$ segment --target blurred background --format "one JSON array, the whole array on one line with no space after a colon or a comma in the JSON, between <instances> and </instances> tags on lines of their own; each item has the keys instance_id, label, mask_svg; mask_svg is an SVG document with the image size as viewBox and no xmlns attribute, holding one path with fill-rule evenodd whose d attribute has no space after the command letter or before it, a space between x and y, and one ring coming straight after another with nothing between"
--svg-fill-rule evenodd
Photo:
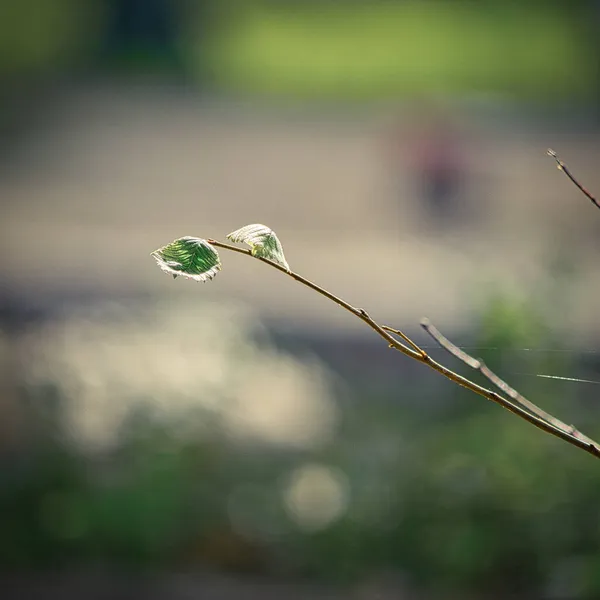
<instances>
[{"instance_id":1,"label":"blurred background","mask_svg":"<svg viewBox=\"0 0 600 600\"><path fill-rule=\"evenodd\" d=\"M281 274L236 254L222 252L223 271L207 286L163 275L149 252L183 235L219 238L247 223L265 223L278 233L291 267L387 324L401 328L454 369L465 369L433 347L417 326L424 315L534 401L598 440L600 433L599 213L556 169L545 148L553 147L590 190L600 193L600 1L485 0L6 0L0 3L0 580L4 598L292 598L341 599L535 598L556 600L600 597L600 472L592 457L538 430L390 350L363 323ZM542 379L538 374L585 379L592 383Z\"/></svg>"}]
</instances>

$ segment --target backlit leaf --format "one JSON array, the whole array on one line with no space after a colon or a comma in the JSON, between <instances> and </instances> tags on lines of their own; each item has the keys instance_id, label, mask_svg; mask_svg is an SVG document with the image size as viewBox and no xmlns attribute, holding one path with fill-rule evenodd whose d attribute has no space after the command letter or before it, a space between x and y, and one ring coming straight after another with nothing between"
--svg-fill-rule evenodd
<instances>
[{"instance_id":1,"label":"backlit leaf","mask_svg":"<svg viewBox=\"0 0 600 600\"><path fill-rule=\"evenodd\" d=\"M176 240L165 246L156 250L152 254L160 268L164 271L173 275L173 277L182 276L202 282L214 278L221 267L220 257L216 249L205 240L189 236L185 236Z\"/></svg>"},{"instance_id":2,"label":"backlit leaf","mask_svg":"<svg viewBox=\"0 0 600 600\"><path fill-rule=\"evenodd\" d=\"M290 269L284 255L282 246L274 231L262 224L252 224L243 227L227 235L228 239L234 242L241 243L245 243L250 246L252 255L257 257L269 259L283 267L289 271Z\"/></svg>"}]
</instances>

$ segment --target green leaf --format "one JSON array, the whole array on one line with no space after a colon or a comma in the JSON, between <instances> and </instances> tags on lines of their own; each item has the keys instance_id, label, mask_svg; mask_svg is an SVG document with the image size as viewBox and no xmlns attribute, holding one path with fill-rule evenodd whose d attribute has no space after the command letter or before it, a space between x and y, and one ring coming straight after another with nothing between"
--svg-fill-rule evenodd
<instances>
[{"instance_id":1,"label":"green leaf","mask_svg":"<svg viewBox=\"0 0 600 600\"><path fill-rule=\"evenodd\" d=\"M176 240L165 246L151 253L162 270L173 275L174 279L180 275L198 281L204 282L215 277L221 267L220 257L216 249L205 240L189 236L185 236Z\"/></svg>"},{"instance_id":2,"label":"green leaf","mask_svg":"<svg viewBox=\"0 0 600 600\"><path fill-rule=\"evenodd\" d=\"M279 240L274 231L262 224L252 224L243 227L225 236L233 242L245 243L251 247L251 252L253 256L269 259L283 267L289 271L290 269L283 252L283 248Z\"/></svg>"}]
</instances>

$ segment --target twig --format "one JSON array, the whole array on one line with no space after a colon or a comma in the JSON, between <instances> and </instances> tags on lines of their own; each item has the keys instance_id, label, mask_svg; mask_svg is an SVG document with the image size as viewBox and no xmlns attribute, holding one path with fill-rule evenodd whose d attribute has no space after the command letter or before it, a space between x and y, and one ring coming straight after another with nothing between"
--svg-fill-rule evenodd
<instances>
[{"instance_id":1,"label":"twig","mask_svg":"<svg viewBox=\"0 0 600 600\"><path fill-rule=\"evenodd\" d=\"M473 392L494 402L527 421L534 426L571 444L591 454L600 459L600 445L572 429L567 428L564 424L527 401L537 412L527 410L518 404L512 402L498 393L483 387L451 370L434 360L421 348L400 331L384 325L380 325L370 317L365 310L355 307L309 280L290 270L266 258L253 256L251 251L215 240L209 238L207 242L216 247L229 250L255 258L278 270L330 300L364 322L387 342L389 347L399 351L413 359L426 365L456 384L466 388ZM459 357L464 357L466 363L473 366L477 361L453 345L457 352L452 353ZM390 332L400 337L407 345L402 343L390 334ZM539 415L547 415L549 419ZM447 345L452 344L446 339Z\"/></svg>"},{"instance_id":2,"label":"twig","mask_svg":"<svg viewBox=\"0 0 600 600\"><path fill-rule=\"evenodd\" d=\"M596 199L577 179L570 171L568 167L558 156L554 150L548 148L547 155L551 157L555 160L557 164L557 168L562 171L581 192L598 208L600 209L600 205Z\"/></svg>"},{"instance_id":3,"label":"twig","mask_svg":"<svg viewBox=\"0 0 600 600\"><path fill-rule=\"evenodd\" d=\"M401 331L382 324L382 329L389 332L396 334L424 358L428 355L422 348L415 343L405 334Z\"/></svg>"},{"instance_id":4,"label":"twig","mask_svg":"<svg viewBox=\"0 0 600 600\"><path fill-rule=\"evenodd\" d=\"M268 259L252 255L252 251L208 238L207 242L216 247L233 251L250 256L259 260L280 271L332 301L363 321L388 342L389 346L401 352L414 359L419 359L424 353L423 351L409 348L397 340L373 320L364 309L355 307L316 284L294 272ZM406 336L405 338L414 348L418 348Z\"/></svg>"}]
</instances>

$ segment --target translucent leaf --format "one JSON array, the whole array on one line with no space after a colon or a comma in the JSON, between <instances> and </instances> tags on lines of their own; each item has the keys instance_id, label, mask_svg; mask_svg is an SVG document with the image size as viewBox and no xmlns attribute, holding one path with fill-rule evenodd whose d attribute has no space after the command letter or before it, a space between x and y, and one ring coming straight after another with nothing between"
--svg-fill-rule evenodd
<instances>
[{"instance_id":1,"label":"translucent leaf","mask_svg":"<svg viewBox=\"0 0 600 600\"><path fill-rule=\"evenodd\" d=\"M268 259L284 267L285 269L290 270L284 255L282 246L274 231L262 224L252 224L243 227L225 236L233 242L244 243L250 246L252 255L258 257Z\"/></svg>"},{"instance_id":2,"label":"translucent leaf","mask_svg":"<svg viewBox=\"0 0 600 600\"><path fill-rule=\"evenodd\" d=\"M221 267L220 257L216 249L205 240L189 236L185 236L176 240L152 253L157 263L163 271L172 274L175 278L179 275L202 282L214 278Z\"/></svg>"}]
</instances>

